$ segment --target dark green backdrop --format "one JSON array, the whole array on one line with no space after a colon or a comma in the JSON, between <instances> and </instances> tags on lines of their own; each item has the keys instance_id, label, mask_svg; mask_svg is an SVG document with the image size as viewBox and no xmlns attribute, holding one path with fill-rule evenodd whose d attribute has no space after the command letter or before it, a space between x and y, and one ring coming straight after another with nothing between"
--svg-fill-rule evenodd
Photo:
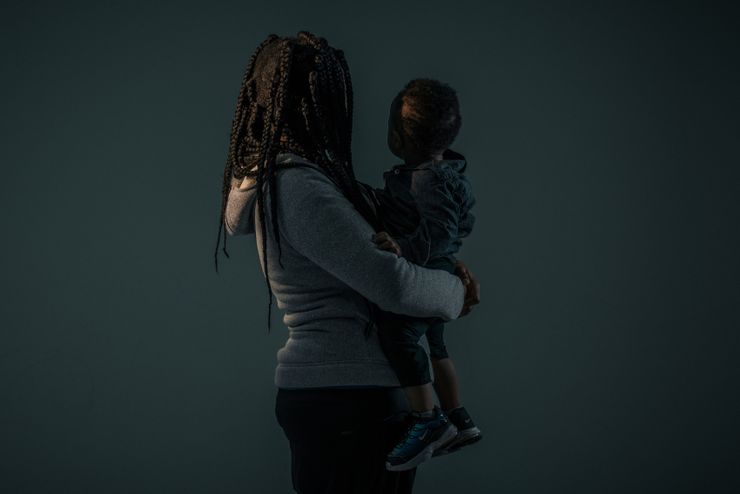
<instances>
[{"instance_id":1,"label":"dark green backdrop","mask_svg":"<svg viewBox=\"0 0 740 494\"><path fill-rule=\"evenodd\" d=\"M14 2L2 3L2 103L0 408L0 491L6 493L290 493L288 445L273 416L275 353L287 335L276 313L273 334L266 334L266 291L252 238L230 239L231 260L223 259L220 276L213 269L223 165L239 81L252 50L270 31L285 35L309 28L345 50L354 76L356 94L355 149L357 175L364 181L380 185L382 171L396 162L385 148L386 111L392 96L411 77L430 76L447 81L459 90L464 122L457 146L470 160L469 173L478 197L477 227L461 254L480 279L483 302L471 315L449 326L449 345L459 364L465 402L486 434L484 442L461 453L422 465L418 477L418 493L577 493L738 492L738 331L740 327L738 275L738 17L719 3L635 3L411 2L379 4L305 2Z\"/></svg>"}]
</instances>

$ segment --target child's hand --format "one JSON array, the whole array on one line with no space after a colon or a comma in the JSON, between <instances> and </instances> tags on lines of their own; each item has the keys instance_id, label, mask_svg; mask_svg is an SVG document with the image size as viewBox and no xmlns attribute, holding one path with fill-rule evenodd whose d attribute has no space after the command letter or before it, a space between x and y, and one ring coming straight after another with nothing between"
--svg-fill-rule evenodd
<instances>
[{"instance_id":1,"label":"child's hand","mask_svg":"<svg viewBox=\"0 0 740 494\"><path fill-rule=\"evenodd\" d=\"M464 285L468 285L470 282L470 273L467 267L463 262L458 260L455 265L455 274L462 279Z\"/></svg>"},{"instance_id":2,"label":"child's hand","mask_svg":"<svg viewBox=\"0 0 740 494\"><path fill-rule=\"evenodd\" d=\"M455 274L462 279L465 289L465 295L464 304L460 314L458 317L462 317L471 312L473 306L480 303L480 284L462 261L458 261L455 266Z\"/></svg>"},{"instance_id":3,"label":"child's hand","mask_svg":"<svg viewBox=\"0 0 740 494\"><path fill-rule=\"evenodd\" d=\"M372 237L378 248L395 253L397 256L401 256L401 250L399 244L386 232L383 231L376 234Z\"/></svg>"}]
</instances>

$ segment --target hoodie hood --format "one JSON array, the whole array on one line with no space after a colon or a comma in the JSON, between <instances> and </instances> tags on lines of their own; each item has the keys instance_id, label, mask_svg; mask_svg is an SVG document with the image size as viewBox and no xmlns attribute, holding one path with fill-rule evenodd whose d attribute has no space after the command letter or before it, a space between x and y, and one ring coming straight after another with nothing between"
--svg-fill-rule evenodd
<instances>
[{"instance_id":1,"label":"hoodie hood","mask_svg":"<svg viewBox=\"0 0 740 494\"><path fill-rule=\"evenodd\" d=\"M232 235L251 234L255 234L255 225L254 214L257 202L257 184L256 179L247 177L243 180L247 181L247 187L241 190L235 183L229 194L225 216L225 225L228 233ZM291 163L298 163L320 169L319 165L313 163L297 155L290 153L280 153L276 158L276 164Z\"/></svg>"}]
</instances>

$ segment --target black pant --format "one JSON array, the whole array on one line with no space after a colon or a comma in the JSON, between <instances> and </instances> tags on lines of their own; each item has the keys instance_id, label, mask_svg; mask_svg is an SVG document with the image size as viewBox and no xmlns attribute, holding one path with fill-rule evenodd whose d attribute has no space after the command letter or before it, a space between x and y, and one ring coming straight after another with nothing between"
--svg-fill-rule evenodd
<instances>
[{"instance_id":1,"label":"black pant","mask_svg":"<svg viewBox=\"0 0 740 494\"><path fill-rule=\"evenodd\" d=\"M292 480L295 491L300 494L411 494L416 469L400 472L390 472L385 469L385 458L404 432L404 413L409 407L400 388L327 388L323 389L295 390L279 389L276 398L276 417L290 443Z\"/></svg>"}]
</instances>

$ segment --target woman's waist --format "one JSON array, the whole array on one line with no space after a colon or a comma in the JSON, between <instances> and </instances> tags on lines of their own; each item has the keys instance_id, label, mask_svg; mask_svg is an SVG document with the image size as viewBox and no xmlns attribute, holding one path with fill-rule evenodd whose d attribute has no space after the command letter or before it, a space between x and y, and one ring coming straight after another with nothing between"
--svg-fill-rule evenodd
<instances>
[{"instance_id":1,"label":"woman's waist","mask_svg":"<svg viewBox=\"0 0 740 494\"><path fill-rule=\"evenodd\" d=\"M289 327L289 336L285 344L278 352L278 362L282 364L295 365L323 365L329 362L336 364L355 362L368 362L373 361L381 363L388 363L382 351L375 331L367 332L367 322L349 319L341 320L333 320L329 319L295 327Z\"/></svg>"}]
</instances>

